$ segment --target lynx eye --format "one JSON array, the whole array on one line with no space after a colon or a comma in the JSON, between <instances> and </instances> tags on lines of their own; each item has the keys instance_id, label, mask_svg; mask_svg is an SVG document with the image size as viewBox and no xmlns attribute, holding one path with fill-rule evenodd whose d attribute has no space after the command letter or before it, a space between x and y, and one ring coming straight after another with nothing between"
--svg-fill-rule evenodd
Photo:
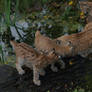
<instances>
[{"instance_id":1,"label":"lynx eye","mask_svg":"<svg viewBox=\"0 0 92 92\"><path fill-rule=\"evenodd\" d=\"M61 44L61 41L60 40L56 40L56 44L59 45Z\"/></svg>"}]
</instances>

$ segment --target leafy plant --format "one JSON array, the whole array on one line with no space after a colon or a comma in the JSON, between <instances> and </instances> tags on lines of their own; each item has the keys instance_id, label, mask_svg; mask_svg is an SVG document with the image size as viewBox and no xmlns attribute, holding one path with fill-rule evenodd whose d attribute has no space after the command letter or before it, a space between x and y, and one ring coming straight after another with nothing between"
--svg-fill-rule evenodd
<instances>
[{"instance_id":1,"label":"leafy plant","mask_svg":"<svg viewBox=\"0 0 92 92\"><path fill-rule=\"evenodd\" d=\"M1 44L0 47L0 60L3 65L4 62L4 56Z\"/></svg>"},{"instance_id":2,"label":"leafy plant","mask_svg":"<svg viewBox=\"0 0 92 92\"><path fill-rule=\"evenodd\" d=\"M91 92L89 91L84 91L86 90L81 88L77 89L78 88L74 89L74 91L72 92Z\"/></svg>"},{"instance_id":3,"label":"leafy plant","mask_svg":"<svg viewBox=\"0 0 92 92\"><path fill-rule=\"evenodd\" d=\"M10 8L11 0L5 0L5 21L8 27L10 24Z\"/></svg>"}]
</instances>

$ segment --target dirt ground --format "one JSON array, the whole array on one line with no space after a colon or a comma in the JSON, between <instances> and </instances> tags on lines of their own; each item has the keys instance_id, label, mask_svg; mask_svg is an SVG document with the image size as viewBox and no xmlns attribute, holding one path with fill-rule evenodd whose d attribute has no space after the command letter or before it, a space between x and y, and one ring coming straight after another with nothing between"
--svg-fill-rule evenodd
<instances>
[{"instance_id":1,"label":"dirt ground","mask_svg":"<svg viewBox=\"0 0 92 92\"><path fill-rule=\"evenodd\" d=\"M48 68L50 67L46 68L46 75L44 76L40 76L41 84L41 86L37 87L39 86L34 85L32 80L33 76L32 71L31 72L28 68L24 68L26 72L27 73L22 76L20 76L17 72L17 71L13 74L11 78L13 78L12 81L11 83L11 81L6 83L5 84L5 85L1 87L1 91L0 92L72 92L73 89L77 87L79 87L87 89L86 83L86 79L85 81L84 77L86 74L86 70L85 65L86 67L87 62L89 62L89 60L86 60L78 56L75 57L67 58L62 59L64 60L66 64L66 68L62 70L63 69L58 69L60 70L57 73L53 72ZM59 68L61 67L57 64L55 65L59 67L57 68ZM92 72L91 72L92 68L90 68L90 72L91 74Z\"/></svg>"}]
</instances>

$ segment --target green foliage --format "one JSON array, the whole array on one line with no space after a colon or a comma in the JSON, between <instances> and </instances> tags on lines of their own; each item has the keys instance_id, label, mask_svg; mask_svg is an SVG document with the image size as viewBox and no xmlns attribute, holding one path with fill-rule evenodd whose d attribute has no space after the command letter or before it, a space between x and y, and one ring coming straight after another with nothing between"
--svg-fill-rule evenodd
<instances>
[{"instance_id":1,"label":"green foliage","mask_svg":"<svg viewBox=\"0 0 92 92\"><path fill-rule=\"evenodd\" d=\"M26 33L25 38L26 36L25 42L29 42L29 43L33 44L35 34L36 30L40 27L42 29L43 33L44 33L48 36L53 39L58 37L60 36L68 33L69 34L75 33L82 29L84 23L83 23L77 20L80 20L80 10L72 10L72 7L70 6L67 7L66 5L65 9L66 7L65 11L61 12L60 13L58 9L58 13L57 11L53 12L55 9L51 12L51 8L47 8L40 12L32 12L27 18L30 24L30 28L28 30L24 31ZM61 3L59 6L61 5L62 7Z\"/></svg>"},{"instance_id":2,"label":"green foliage","mask_svg":"<svg viewBox=\"0 0 92 92\"><path fill-rule=\"evenodd\" d=\"M50 90L46 91L49 92L50 92Z\"/></svg>"},{"instance_id":3,"label":"green foliage","mask_svg":"<svg viewBox=\"0 0 92 92\"><path fill-rule=\"evenodd\" d=\"M12 25L14 25L16 21L18 12L19 10L19 0L16 0L15 10L14 17L14 18L11 22Z\"/></svg>"},{"instance_id":4,"label":"green foliage","mask_svg":"<svg viewBox=\"0 0 92 92\"><path fill-rule=\"evenodd\" d=\"M42 5L43 7L45 3L46 5L46 3L51 1L52 0L47 1L49 0L22 0L22 3L21 0L19 0L19 10L23 13L29 12L35 10L40 10L41 7L42 9Z\"/></svg>"},{"instance_id":5,"label":"green foliage","mask_svg":"<svg viewBox=\"0 0 92 92\"><path fill-rule=\"evenodd\" d=\"M4 10L4 0L0 0L0 15Z\"/></svg>"},{"instance_id":6,"label":"green foliage","mask_svg":"<svg viewBox=\"0 0 92 92\"><path fill-rule=\"evenodd\" d=\"M21 0L23 1L19 0L19 10L25 12L25 10L26 10L32 5L33 1L34 0Z\"/></svg>"},{"instance_id":7,"label":"green foliage","mask_svg":"<svg viewBox=\"0 0 92 92\"><path fill-rule=\"evenodd\" d=\"M76 89L78 88L74 89L74 91L72 92L92 92L90 91L84 91L86 90L82 88Z\"/></svg>"},{"instance_id":8,"label":"green foliage","mask_svg":"<svg viewBox=\"0 0 92 92\"><path fill-rule=\"evenodd\" d=\"M4 62L4 56L2 48L2 45L0 45L0 63L3 64Z\"/></svg>"},{"instance_id":9,"label":"green foliage","mask_svg":"<svg viewBox=\"0 0 92 92\"><path fill-rule=\"evenodd\" d=\"M76 89L72 92L85 92L85 90L83 89L78 89L80 90Z\"/></svg>"},{"instance_id":10,"label":"green foliage","mask_svg":"<svg viewBox=\"0 0 92 92\"><path fill-rule=\"evenodd\" d=\"M10 25L10 8L11 0L5 0L5 21L8 26Z\"/></svg>"},{"instance_id":11,"label":"green foliage","mask_svg":"<svg viewBox=\"0 0 92 92\"><path fill-rule=\"evenodd\" d=\"M42 0L42 1L44 4L48 2L48 0Z\"/></svg>"},{"instance_id":12,"label":"green foliage","mask_svg":"<svg viewBox=\"0 0 92 92\"><path fill-rule=\"evenodd\" d=\"M19 0L16 0L16 2L15 3L17 3L15 4L15 7L12 7L12 3L14 3L14 2L12 2L12 0L5 0L5 7L4 8L6 9L4 11L5 11L5 21L7 25L9 27L10 25L14 25L16 20L16 17L18 13L18 9L19 9ZM13 16L14 18L13 18L12 17L10 18L11 14L13 14ZM12 8L13 8L13 11L12 11ZM14 14L13 12L15 12ZM15 11L14 11L15 10Z\"/></svg>"}]
</instances>

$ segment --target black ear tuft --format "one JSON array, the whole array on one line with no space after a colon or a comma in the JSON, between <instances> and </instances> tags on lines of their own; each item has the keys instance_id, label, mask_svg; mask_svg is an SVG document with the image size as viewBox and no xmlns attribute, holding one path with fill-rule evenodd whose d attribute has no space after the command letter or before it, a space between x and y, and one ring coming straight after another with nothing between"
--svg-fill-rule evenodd
<instances>
[{"instance_id":1,"label":"black ear tuft","mask_svg":"<svg viewBox=\"0 0 92 92\"><path fill-rule=\"evenodd\" d=\"M10 39L11 41L15 40L15 37L11 37Z\"/></svg>"}]
</instances>

